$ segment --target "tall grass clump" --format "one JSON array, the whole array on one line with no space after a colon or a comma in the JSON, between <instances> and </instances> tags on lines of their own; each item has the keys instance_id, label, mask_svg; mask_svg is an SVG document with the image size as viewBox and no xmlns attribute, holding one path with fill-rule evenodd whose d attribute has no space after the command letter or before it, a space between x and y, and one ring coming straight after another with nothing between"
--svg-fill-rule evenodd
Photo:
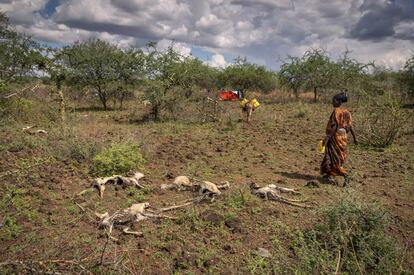
<instances>
[{"instance_id":1,"label":"tall grass clump","mask_svg":"<svg viewBox=\"0 0 414 275\"><path fill-rule=\"evenodd\" d=\"M310 111L310 109L308 105L308 104L301 102L300 102L297 107L298 112L296 116L299 118L303 118L307 117Z\"/></svg>"},{"instance_id":2,"label":"tall grass clump","mask_svg":"<svg viewBox=\"0 0 414 275\"><path fill-rule=\"evenodd\" d=\"M110 146L102 151L93 158L93 174L96 176L108 176L116 174L125 174L132 171L136 169L143 168L144 160L143 156L141 155L139 146L129 143L115 143Z\"/></svg>"},{"instance_id":3,"label":"tall grass clump","mask_svg":"<svg viewBox=\"0 0 414 275\"><path fill-rule=\"evenodd\" d=\"M366 98L360 102L359 107L354 116L354 119L358 132L360 143L364 145L379 148L383 148L393 145L403 130L407 127L408 123L412 117L406 110L402 109L401 100L397 95L386 91L384 94L373 97Z\"/></svg>"},{"instance_id":4,"label":"tall grass clump","mask_svg":"<svg viewBox=\"0 0 414 275\"><path fill-rule=\"evenodd\" d=\"M389 223L389 219L384 210L377 205L362 203L354 197L340 199L342 200L338 203L325 209L321 212L322 222L316 225L308 232L297 232L292 245L294 252L298 256L298 261L294 268L296 272L307 274L336 274L340 273L347 274L391 274L397 271L398 265L397 254L397 246L395 240L387 236L385 230Z\"/></svg>"}]
</instances>

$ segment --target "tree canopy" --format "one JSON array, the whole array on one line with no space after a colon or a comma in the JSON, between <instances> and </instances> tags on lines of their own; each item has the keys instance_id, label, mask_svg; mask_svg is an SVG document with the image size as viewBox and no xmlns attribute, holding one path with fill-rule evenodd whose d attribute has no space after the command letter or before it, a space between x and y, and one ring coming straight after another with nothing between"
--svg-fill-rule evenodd
<instances>
[{"instance_id":1,"label":"tree canopy","mask_svg":"<svg viewBox=\"0 0 414 275\"><path fill-rule=\"evenodd\" d=\"M248 62L246 58L237 57L234 64L227 67L220 73L219 78L220 82L225 86L229 88L236 89L255 91L261 91L266 93L271 91L275 89L277 85L277 74L267 69L263 66L259 66L255 64Z\"/></svg>"},{"instance_id":2,"label":"tree canopy","mask_svg":"<svg viewBox=\"0 0 414 275\"><path fill-rule=\"evenodd\" d=\"M26 35L18 32L14 30L9 21L7 16L3 13L0 13L0 78L4 85L18 77L25 76L30 73L33 73L36 69L40 71L44 67L42 54L41 53L41 48L39 44Z\"/></svg>"}]
</instances>

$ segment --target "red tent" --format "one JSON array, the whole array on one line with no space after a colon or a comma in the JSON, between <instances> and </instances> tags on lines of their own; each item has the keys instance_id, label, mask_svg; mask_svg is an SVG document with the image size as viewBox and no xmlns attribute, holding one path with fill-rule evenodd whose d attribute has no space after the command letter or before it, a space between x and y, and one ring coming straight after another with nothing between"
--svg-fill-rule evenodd
<instances>
[{"instance_id":1,"label":"red tent","mask_svg":"<svg viewBox=\"0 0 414 275\"><path fill-rule=\"evenodd\" d=\"M220 100L227 101L234 101L238 100L238 94L233 91L221 91L220 90L219 95Z\"/></svg>"}]
</instances>

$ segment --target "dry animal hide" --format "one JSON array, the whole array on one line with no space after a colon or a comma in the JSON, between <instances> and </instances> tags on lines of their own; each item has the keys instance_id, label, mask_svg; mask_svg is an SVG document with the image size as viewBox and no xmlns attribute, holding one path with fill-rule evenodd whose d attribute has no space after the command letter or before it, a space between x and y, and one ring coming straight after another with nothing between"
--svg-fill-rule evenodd
<instances>
[{"instance_id":1,"label":"dry animal hide","mask_svg":"<svg viewBox=\"0 0 414 275\"><path fill-rule=\"evenodd\" d=\"M110 177L98 178L94 179L93 183L92 184L92 188L97 188L99 192L100 197L102 198L105 190L105 185L109 184L127 186L134 186L141 189L145 187L140 184L139 185L139 180L144 177L144 174L143 174L139 172L135 172L132 176L124 177L125 176L115 175Z\"/></svg>"},{"instance_id":2,"label":"dry animal hide","mask_svg":"<svg viewBox=\"0 0 414 275\"><path fill-rule=\"evenodd\" d=\"M130 229L133 223L139 222L148 218L165 218L174 219L174 217L164 215L158 213L162 211L167 211L170 209L162 209L158 211L154 211L149 209L149 202L141 203L134 204L129 207L125 209L116 211L111 216L107 211L103 214L95 213L95 214L100 220L100 226L108 230L108 236L112 239L116 239L111 236L112 231L114 227L122 230L123 233L141 236L143 232L131 231Z\"/></svg>"},{"instance_id":3,"label":"dry animal hide","mask_svg":"<svg viewBox=\"0 0 414 275\"><path fill-rule=\"evenodd\" d=\"M172 184L165 184L161 185L161 189L168 189L187 190L195 192L199 192L200 195L202 195L202 198L210 198L212 201L216 195L220 195L221 193L220 189L225 189L230 187L230 183L227 181L222 182L219 186L211 182L207 181L194 180L194 178L192 182L189 177L185 176L177 176Z\"/></svg>"},{"instance_id":4,"label":"dry animal hide","mask_svg":"<svg viewBox=\"0 0 414 275\"><path fill-rule=\"evenodd\" d=\"M284 193L296 195L300 195L301 194L297 191L293 189L281 187L274 185L275 184L270 184L264 187L260 187L255 183L251 183L250 185L252 193L258 196L267 200L272 200L282 202L290 205L295 206L306 208L310 207L305 205L300 204L304 200L300 200L292 199L282 196L282 193Z\"/></svg>"}]
</instances>

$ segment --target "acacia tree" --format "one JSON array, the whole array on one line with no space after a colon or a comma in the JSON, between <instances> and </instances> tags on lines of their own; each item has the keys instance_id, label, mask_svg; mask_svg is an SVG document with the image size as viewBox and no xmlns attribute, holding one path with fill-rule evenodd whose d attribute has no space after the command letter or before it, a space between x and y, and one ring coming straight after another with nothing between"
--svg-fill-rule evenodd
<instances>
[{"instance_id":1,"label":"acacia tree","mask_svg":"<svg viewBox=\"0 0 414 275\"><path fill-rule=\"evenodd\" d=\"M306 78L305 70L303 61L301 58L297 57L288 56L287 60L282 64L279 74L279 77L281 84L289 89L293 90L294 94L298 99L299 93L299 89L305 84Z\"/></svg>"},{"instance_id":2,"label":"acacia tree","mask_svg":"<svg viewBox=\"0 0 414 275\"><path fill-rule=\"evenodd\" d=\"M147 46L146 61L147 79L145 85L146 86L145 93L146 98L151 102L151 110L150 114L154 120L160 120L162 111L166 110L175 115L176 110L179 106L181 101L189 100L195 90L208 89L214 86L217 74L217 70L211 68L192 56L183 56L174 49L174 44L172 44L164 51L158 49L156 42L150 42Z\"/></svg>"},{"instance_id":3,"label":"acacia tree","mask_svg":"<svg viewBox=\"0 0 414 275\"><path fill-rule=\"evenodd\" d=\"M125 50L119 49L115 54L115 64L117 75L117 81L113 82L114 91L112 94L113 97L118 100L120 104L120 108L122 108L123 102L124 100L133 96L133 88L140 84L145 76L144 74L145 58L143 51L139 49L134 48L130 48Z\"/></svg>"},{"instance_id":4,"label":"acacia tree","mask_svg":"<svg viewBox=\"0 0 414 275\"><path fill-rule=\"evenodd\" d=\"M144 66L144 56L142 50L133 49L123 50L108 42L97 39L98 40L90 40L83 42L77 42L70 46L63 48L63 59L68 69L68 75L72 83L80 86L94 89L101 102L104 109L106 110L108 106L108 100L116 95L114 90L119 92L119 99L123 100L131 85L137 82L143 74Z\"/></svg>"},{"instance_id":5,"label":"acacia tree","mask_svg":"<svg viewBox=\"0 0 414 275\"><path fill-rule=\"evenodd\" d=\"M63 86L67 79L68 72L63 58L63 53L62 49L56 49L48 47L44 50L43 61L44 66L43 70L47 72L51 81L55 84L56 91L59 97L60 105L60 112L62 121L65 121L65 97L63 91Z\"/></svg>"},{"instance_id":6,"label":"acacia tree","mask_svg":"<svg viewBox=\"0 0 414 275\"><path fill-rule=\"evenodd\" d=\"M147 44L146 66L147 80L145 84L146 87L145 92L146 97L151 103L151 114L155 120L159 120L161 111L166 107L171 98L170 93L175 81L174 79L175 73L170 69L180 61L180 56L174 49L172 44L166 51L159 51L155 42L151 42Z\"/></svg>"},{"instance_id":7,"label":"acacia tree","mask_svg":"<svg viewBox=\"0 0 414 275\"><path fill-rule=\"evenodd\" d=\"M191 57L181 57L181 61L168 68L172 83L170 84L175 87L179 87L183 89L187 98L191 96L194 90L204 89L208 89L214 86L215 81L217 77L218 71L215 69L208 66L198 59L194 58L190 56Z\"/></svg>"},{"instance_id":8,"label":"acacia tree","mask_svg":"<svg viewBox=\"0 0 414 275\"><path fill-rule=\"evenodd\" d=\"M244 90L258 90L264 92L269 92L275 89L277 84L277 76L275 73L268 70L263 66L259 66L255 64L248 62L246 58L237 57L234 64L227 67L220 73L219 77L220 81L224 86L232 88L238 88Z\"/></svg>"},{"instance_id":9,"label":"acacia tree","mask_svg":"<svg viewBox=\"0 0 414 275\"><path fill-rule=\"evenodd\" d=\"M24 34L19 33L13 29L8 18L4 13L0 13L0 81L5 85L15 80L19 77L25 76L37 69L43 69L44 65L40 45Z\"/></svg>"},{"instance_id":10,"label":"acacia tree","mask_svg":"<svg viewBox=\"0 0 414 275\"><path fill-rule=\"evenodd\" d=\"M98 39L99 40L91 40L84 42L77 42L70 46L64 47L64 59L68 67L70 76L72 83L75 83L84 87L89 87L95 90L105 110L107 109L107 103L110 96L109 88L111 83L117 80L116 75L116 70L114 65L115 55L117 48L109 43Z\"/></svg>"},{"instance_id":11,"label":"acacia tree","mask_svg":"<svg viewBox=\"0 0 414 275\"><path fill-rule=\"evenodd\" d=\"M407 60L403 68L402 75L402 81L406 84L411 95L414 95L414 55Z\"/></svg>"},{"instance_id":12,"label":"acacia tree","mask_svg":"<svg viewBox=\"0 0 414 275\"><path fill-rule=\"evenodd\" d=\"M333 88L347 90L352 90L356 91L360 89L363 81L366 79L367 71L369 67L373 66L373 63L369 63L365 64L361 63L354 59L350 58L349 53L350 53L347 49L343 54L333 65L334 71L334 75L332 85Z\"/></svg>"},{"instance_id":13,"label":"acacia tree","mask_svg":"<svg viewBox=\"0 0 414 275\"><path fill-rule=\"evenodd\" d=\"M304 86L313 90L314 94L314 101L317 101L319 91L328 88L332 84L332 80L335 74L335 70L329 58L323 49L314 49L306 52L302 58L303 65L304 82Z\"/></svg>"}]
</instances>

